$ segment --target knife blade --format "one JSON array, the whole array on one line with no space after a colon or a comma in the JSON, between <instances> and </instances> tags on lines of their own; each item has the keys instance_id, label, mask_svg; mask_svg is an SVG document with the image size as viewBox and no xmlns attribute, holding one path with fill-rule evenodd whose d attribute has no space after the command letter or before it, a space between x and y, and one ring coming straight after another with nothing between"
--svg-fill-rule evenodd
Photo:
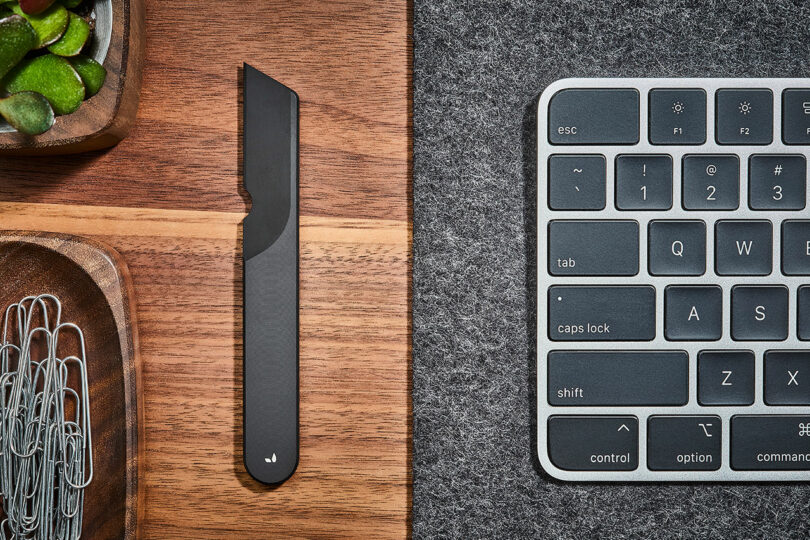
<instances>
[{"instance_id":1,"label":"knife blade","mask_svg":"<svg viewBox=\"0 0 810 540\"><path fill-rule=\"evenodd\" d=\"M244 463L247 471L258 481L268 484L282 483L293 474L298 464L298 124L298 97L295 92L249 65L244 64L243 127L243 171L244 185L252 200L251 210L243 222L244 293L244 354L243 361Z\"/></svg>"}]
</instances>

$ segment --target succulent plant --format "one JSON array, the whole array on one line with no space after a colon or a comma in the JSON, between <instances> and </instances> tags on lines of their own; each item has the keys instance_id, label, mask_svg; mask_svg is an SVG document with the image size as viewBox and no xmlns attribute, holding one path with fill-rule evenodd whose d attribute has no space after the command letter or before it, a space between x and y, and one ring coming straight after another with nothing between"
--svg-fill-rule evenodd
<instances>
[{"instance_id":1,"label":"succulent plant","mask_svg":"<svg viewBox=\"0 0 810 540\"><path fill-rule=\"evenodd\" d=\"M106 79L106 69L93 59L81 53L90 41L94 22L68 10L78 7L83 0L0 0L0 114L14 129L32 136L47 131L54 124L54 115L66 115L76 111L84 101L100 91Z\"/></svg>"},{"instance_id":2,"label":"succulent plant","mask_svg":"<svg viewBox=\"0 0 810 540\"><path fill-rule=\"evenodd\" d=\"M22 10L23 11L28 14L32 14L32 15L41 13L50 7L54 2L54 0L19 0L19 4Z\"/></svg>"},{"instance_id":3,"label":"succulent plant","mask_svg":"<svg viewBox=\"0 0 810 540\"><path fill-rule=\"evenodd\" d=\"M100 90L106 80L107 72L103 66L90 57L81 54L67 59L80 76L85 86L86 98L92 97Z\"/></svg>"},{"instance_id":4,"label":"succulent plant","mask_svg":"<svg viewBox=\"0 0 810 540\"><path fill-rule=\"evenodd\" d=\"M20 132L29 135L37 135L45 132L51 128L54 122L54 112L48 100L40 94L33 92L20 92L9 96L0 100L0 115L13 127Z\"/></svg>"},{"instance_id":5,"label":"succulent plant","mask_svg":"<svg viewBox=\"0 0 810 540\"><path fill-rule=\"evenodd\" d=\"M0 79L22 60L29 51L34 48L38 41L37 36L30 24L24 19L17 15L12 15L0 20Z\"/></svg>"}]
</instances>

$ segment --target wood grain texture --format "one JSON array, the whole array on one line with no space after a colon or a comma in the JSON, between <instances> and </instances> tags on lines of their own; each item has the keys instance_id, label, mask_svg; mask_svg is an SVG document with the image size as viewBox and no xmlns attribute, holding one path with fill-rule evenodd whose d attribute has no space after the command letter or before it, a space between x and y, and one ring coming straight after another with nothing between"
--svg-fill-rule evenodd
<instances>
[{"instance_id":1,"label":"wood grain texture","mask_svg":"<svg viewBox=\"0 0 810 540\"><path fill-rule=\"evenodd\" d=\"M113 246L127 262L134 284L141 342L146 448L144 538L405 537L408 533L410 466L410 339L409 294L410 246L410 13L406 1L221 0L216 2L146 0L148 45L138 120L129 137L107 152L42 159L0 158L0 214L4 227L56 231L93 237ZM248 204L239 179L238 67L246 61L294 89L301 96L300 373L301 459L294 478L274 490L251 481L241 464L241 278L240 225ZM211 37L212 20L216 22L217 36Z\"/></svg>"},{"instance_id":2,"label":"wood grain texture","mask_svg":"<svg viewBox=\"0 0 810 540\"><path fill-rule=\"evenodd\" d=\"M0 154L13 155L36 155L67 154L95 150L108 147L117 143L126 136L135 120L140 89L144 44L144 11L143 0L112 0L112 30L108 52L103 64L108 71L104 85L98 93L84 102L80 108L72 114L57 117L53 127L45 133L37 136L30 136L16 132L0 133Z\"/></svg>"},{"instance_id":3,"label":"wood grain texture","mask_svg":"<svg viewBox=\"0 0 810 540\"><path fill-rule=\"evenodd\" d=\"M131 284L126 266L116 252L101 244L67 235L16 231L0 231L0 306L4 308L26 297L47 294L54 294L62 303L63 321L77 324L85 334L88 383L91 397L90 408L93 443L93 459L94 479L85 491L85 507L82 537L135 539L142 522L142 484L139 480L139 463L144 446L139 431L143 426L138 389L140 374L136 326L133 311ZM66 331L60 334L59 351L77 354L80 348L76 333ZM46 354L43 343L34 343L32 357L41 358ZM69 379L71 388L80 388L79 377L74 373Z\"/></svg>"}]
</instances>

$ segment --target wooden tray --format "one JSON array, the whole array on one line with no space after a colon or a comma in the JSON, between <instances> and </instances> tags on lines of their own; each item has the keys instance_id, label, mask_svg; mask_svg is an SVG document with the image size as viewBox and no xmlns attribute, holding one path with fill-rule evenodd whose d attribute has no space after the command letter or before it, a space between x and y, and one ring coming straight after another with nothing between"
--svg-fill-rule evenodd
<instances>
[{"instance_id":1,"label":"wooden tray","mask_svg":"<svg viewBox=\"0 0 810 540\"><path fill-rule=\"evenodd\" d=\"M143 444L140 399L138 395L140 370L131 286L126 266L118 254L97 242L68 235L6 231L0 233L0 303L2 309L28 295L50 293L59 297L63 307L63 321L77 323L85 334L90 392L94 467L94 479L86 491L82 539L133 539L137 537L143 505L139 500L139 458Z\"/></svg>"},{"instance_id":2,"label":"wooden tray","mask_svg":"<svg viewBox=\"0 0 810 540\"><path fill-rule=\"evenodd\" d=\"M106 81L99 93L83 103L79 109L72 114L57 117L55 124L48 132L37 136L28 136L15 132L0 132L0 154L15 155L65 154L83 152L108 147L116 144L126 136L135 120L140 92L144 45L145 11L142 0L111 0L112 18L109 47L103 63L108 72Z\"/></svg>"}]
</instances>

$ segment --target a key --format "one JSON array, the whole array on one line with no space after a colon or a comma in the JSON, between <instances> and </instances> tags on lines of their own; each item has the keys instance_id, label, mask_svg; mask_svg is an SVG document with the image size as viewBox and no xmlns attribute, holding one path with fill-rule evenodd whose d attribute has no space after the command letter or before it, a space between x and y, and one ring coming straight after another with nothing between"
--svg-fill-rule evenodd
<instances>
[{"instance_id":1,"label":"a key","mask_svg":"<svg viewBox=\"0 0 810 540\"><path fill-rule=\"evenodd\" d=\"M786 351L772 350L765 353L764 361L765 371L764 401L769 405L810 405L810 351Z\"/></svg>"},{"instance_id":2,"label":"a key","mask_svg":"<svg viewBox=\"0 0 810 540\"><path fill-rule=\"evenodd\" d=\"M755 397L755 360L754 353L750 351L701 351L698 356L698 400L701 405L752 405Z\"/></svg>"},{"instance_id":3,"label":"a key","mask_svg":"<svg viewBox=\"0 0 810 540\"><path fill-rule=\"evenodd\" d=\"M718 144L761 145L771 144L773 137L773 95L770 89L722 89L717 91L716 98L716 124L717 128L716 137Z\"/></svg>"},{"instance_id":4,"label":"a key","mask_svg":"<svg viewBox=\"0 0 810 540\"><path fill-rule=\"evenodd\" d=\"M797 303L797 310L798 314L797 319L797 332L799 340L810 341L810 286L800 286L797 293L798 298Z\"/></svg>"},{"instance_id":5,"label":"a key","mask_svg":"<svg viewBox=\"0 0 810 540\"><path fill-rule=\"evenodd\" d=\"M776 341L786 340L788 333L788 288L783 286L736 286L732 288L731 305L732 314L731 329L731 335L734 340L743 341L761 340Z\"/></svg>"},{"instance_id":6,"label":"a key","mask_svg":"<svg viewBox=\"0 0 810 540\"><path fill-rule=\"evenodd\" d=\"M810 221L806 220L790 220L783 222L782 229L781 261L782 267L782 273L786 275L810 275Z\"/></svg>"},{"instance_id":7,"label":"a key","mask_svg":"<svg viewBox=\"0 0 810 540\"><path fill-rule=\"evenodd\" d=\"M650 275L697 276L704 274L706 269L706 226L703 221L693 220L686 221L664 220L658 220L649 222L648 229L648 264Z\"/></svg>"},{"instance_id":8,"label":"a key","mask_svg":"<svg viewBox=\"0 0 810 540\"><path fill-rule=\"evenodd\" d=\"M804 156L798 155L753 155L749 161L749 207L754 210L800 210L805 207L806 191L806 160Z\"/></svg>"},{"instance_id":9,"label":"a key","mask_svg":"<svg viewBox=\"0 0 810 540\"><path fill-rule=\"evenodd\" d=\"M647 463L650 470L676 471L681 470L718 470L722 462L722 438L721 419L716 416L652 416L648 419L647 450Z\"/></svg>"},{"instance_id":10,"label":"a key","mask_svg":"<svg viewBox=\"0 0 810 540\"><path fill-rule=\"evenodd\" d=\"M810 89L788 89L783 92L782 103L782 128L783 140L785 144L797 144L806 145L810 144Z\"/></svg>"},{"instance_id":11,"label":"a key","mask_svg":"<svg viewBox=\"0 0 810 540\"><path fill-rule=\"evenodd\" d=\"M790 415L763 416L753 415L738 415L731 418L731 467L736 470L810 470L810 416Z\"/></svg>"},{"instance_id":12,"label":"a key","mask_svg":"<svg viewBox=\"0 0 810 540\"><path fill-rule=\"evenodd\" d=\"M649 341L654 339L656 331L655 314L655 289L650 286L553 286L548 289L548 331L550 339L556 341Z\"/></svg>"},{"instance_id":13,"label":"a key","mask_svg":"<svg viewBox=\"0 0 810 540\"><path fill-rule=\"evenodd\" d=\"M638 419L633 416L550 416L548 420L547 430L549 458L556 467L566 470L615 471L630 471L638 468Z\"/></svg>"},{"instance_id":14,"label":"a key","mask_svg":"<svg viewBox=\"0 0 810 540\"><path fill-rule=\"evenodd\" d=\"M621 155L616 158L615 180L616 186L616 206L621 210L666 210L672 207L672 158L667 155Z\"/></svg>"},{"instance_id":15,"label":"a key","mask_svg":"<svg viewBox=\"0 0 810 540\"><path fill-rule=\"evenodd\" d=\"M688 155L683 158L682 165L682 202L685 210L736 210L739 205L739 158L735 155Z\"/></svg>"},{"instance_id":16,"label":"a key","mask_svg":"<svg viewBox=\"0 0 810 540\"><path fill-rule=\"evenodd\" d=\"M717 275L769 275L772 270L772 225L770 221L760 220L729 220L717 222L715 230L715 267Z\"/></svg>"},{"instance_id":17,"label":"a key","mask_svg":"<svg viewBox=\"0 0 810 540\"><path fill-rule=\"evenodd\" d=\"M566 89L555 94L550 100L549 109L548 138L551 144L567 145L576 144L636 144L639 140L639 92L634 89Z\"/></svg>"},{"instance_id":18,"label":"a key","mask_svg":"<svg viewBox=\"0 0 810 540\"><path fill-rule=\"evenodd\" d=\"M588 221L556 220L549 223L548 265L549 273L553 275L598 276L631 276L638 274L639 264L639 224L635 221Z\"/></svg>"},{"instance_id":19,"label":"a key","mask_svg":"<svg viewBox=\"0 0 810 540\"><path fill-rule=\"evenodd\" d=\"M677 145L692 144L699 145L705 143L706 137L706 92L701 89L654 89L649 92L649 137L651 144L664 144Z\"/></svg>"},{"instance_id":20,"label":"a key","mask_svg":"<svg viewBox=\"0 0 810 540\"><path fill-rule=\"evenodd\" d=\"M549 185L549 207L554 210L600 210L605 207L606 191L606 164L604 156L598 155L552 155L549 159L548 179Z\"/></svg>"},{"instance_id":21,"label":"a key","mask_svg":"<svg viewBox=\"0 0 810 540\"><path fill-rule=\"evenodd\" d=\"M550 404L560 406L607 405L623 406L636 405L685 405L688 399L688 354L682 351L550 351L548 355L548 400Z\"/></svg>"},{"instance_id":22,"label":"a key","mask_svg":"<svg viewBox=\"0 0 810 540\"><path fill-rule=\"evenodd\" d=\"M718 286L668 286L665 290L665 336L667 340L697 340L704 341L719 340L722 335L722 289Z\"/></svg>"}]
</instances>

